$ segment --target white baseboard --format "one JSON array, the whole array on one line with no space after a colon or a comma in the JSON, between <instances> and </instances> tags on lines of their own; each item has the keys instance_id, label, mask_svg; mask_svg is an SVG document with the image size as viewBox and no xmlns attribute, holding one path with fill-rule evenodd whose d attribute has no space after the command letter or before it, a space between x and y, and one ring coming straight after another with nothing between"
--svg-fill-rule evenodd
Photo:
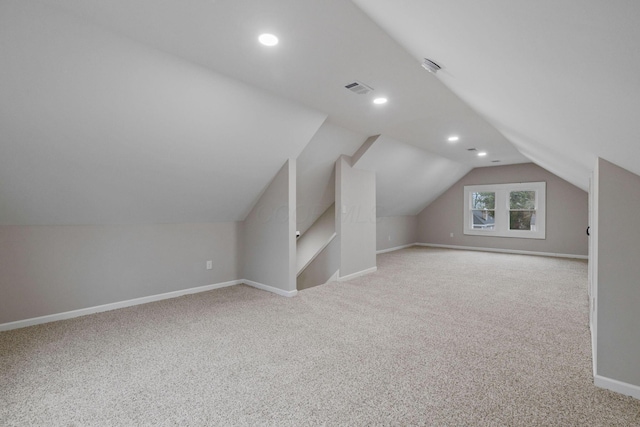
<instances>
[{"instance_id":1,"label":"white baseboard","mask_svg":"<svg viewBox=\"0 0 640 427\"><path fill-rule=\"evenodd\" d=\"M297 290L291 291L286 291L270 286L247 280L235 280L231 281L180 290L107 304L75 310L32 318L0 324L0 331L6 331L41 324L62 320L108 311L129 307L162 300L179 297L184 295L208 291L212 290L236 285L244 283L253 287L287 297L292 297L297 294Z\"/></svg>"},{"instance_id":2,"label":"white baseboard","mask_svg":"<svg viewBox=\"0 0 640 427\"><path fill-rule=\"evenodd\" d=\"M249 280L245 279L240 281L240 282L255 288L274 293L281 296L290 297L296 296L298 292L297 290L287 291L271 286L256 282Z\"/></svg>"},{"instance_id":3,"label":"white baseboard","mask_svg":"<svg viewBox=\"0 0 640 427\"><path fill-rule=\"evenodd\" d=\"M464 250L468 250L503 253L529 255L553 257L580 259L588 259L587 255L565 254L531 251L491 248L477 247L465 246L449 245L425 243L415 243L415 245L420 246L442 248Z\"/></svg>"},{"instance_id":4,"label":"white baseboard","mask_svg":"<svg viewBox=\"0 0 640 427\"><path fill-rule=\"evenodd\" d=\"M633 397L640 400L640 386L630 384L598 375L594 375L594 384L598 387L610 390L615 392Z\"/></svg>"},{"instance_id":5,"label":"white baseboard","mask_svg":"<svg viewBox=\"0 0 640 427\"><path fill-rule=\"evenodd\" d=\"M242 280L236 280L191 288L138 298L112 303L91 307L70 311L27 319L0 324L0 331L5 331L46 323L73 318L137 305L173 298L189 294L198 293L240 284Z\"/></svg>"},{"instance_id":6,"label":"white baseboard","mask_svg":"<svg viewBox=\"0 0 640 427\"><path fill-rule=\"evenodd\" d=\"M337 280L341 282L345 281L368 274L373 273L377 271L377 267L378 266L367 269L354 273L344 276L338 276Z\"/></svg>"},{"instance_id":7,"label":"white baseboard","mask_svg":"<svg viewBox=\"0 0 640 427\"><path fill-rule=\"evenodd\" d=\"M408 244L400 246L384 249L376 251L376 254L380 254L390 252L399 250L414 246L415 245L417 244L413 243L410 243L412 244Z\"/></svg>"}]
</instances>

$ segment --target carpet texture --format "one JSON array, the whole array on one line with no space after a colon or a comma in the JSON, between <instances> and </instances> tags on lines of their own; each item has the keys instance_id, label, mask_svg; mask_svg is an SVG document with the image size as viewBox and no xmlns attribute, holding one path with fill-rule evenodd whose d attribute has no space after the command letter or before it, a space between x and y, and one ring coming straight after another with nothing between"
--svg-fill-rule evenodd
<instances>
[{"instance_id":1,"label":"carpet texture","mask_svg":"<svg viewBox=\"0 0 640 427\"><path fill-rule=\"evenodd\" d=\"M640 426L640 401L592 386L590 336L588 326L587 263L576 260L426 248L411 248L378 256L378 272L343 283L332 283L301 291L297 297L288 299L242 285L69 320L0 333L0 426L16 426L279 425L580 426Z\"/></svg>"}]
</instances>

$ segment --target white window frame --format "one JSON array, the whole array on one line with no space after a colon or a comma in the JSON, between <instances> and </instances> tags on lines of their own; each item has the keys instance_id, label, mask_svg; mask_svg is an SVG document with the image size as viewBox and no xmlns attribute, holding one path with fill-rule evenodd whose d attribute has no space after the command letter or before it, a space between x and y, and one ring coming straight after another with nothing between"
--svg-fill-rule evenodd
<instances>
[{"instance_id":1,"label":"white window frame","mask_svg":"<svg viewBox=\"0 0 640 427\"><path fill-rule=\"evenodd\" d=\"M526 183L517 183L464 186L464 226L463 231L465 235L539 239L546 239L546 182L528 182ZM536 230L509 230L509 194L513 191L536 191ZM486 229L474 229L472 226L472 200L471 195L476 192L495 192L495 224L494 229L490 230Z\"/></svg>"}]
</instances>

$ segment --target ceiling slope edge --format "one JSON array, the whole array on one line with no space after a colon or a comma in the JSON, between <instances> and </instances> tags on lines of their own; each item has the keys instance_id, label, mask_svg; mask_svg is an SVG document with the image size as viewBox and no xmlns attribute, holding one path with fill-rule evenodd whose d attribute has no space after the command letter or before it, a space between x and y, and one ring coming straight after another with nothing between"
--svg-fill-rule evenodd
<instances>
[{"instance_id":1,"label":"ceiling slope edge","mask_svg":"<svg viewBox=\"0 0 640 427\"><path fill-rule=\"evenodd\" d=\"M288 158L296 158L327 118L326 114L220 74L81 20L65 11L60 12L39 3L12 2L2 5L0 37L13 43L0 44L0 55L8 64L0 70L0 126L3 130L0 143L0 225L96 225L188 223L240 221L247 208Z\"/></svg>"},{"instance_id":2,"label":"ceiling slope edge","mask_svg":"<svg viewBox=\"0 0 640 427\"><path fill-rule=\"evenodd\" d=\"M535 164L545 169L575 186L585 191L589 191L589 178L597 159L593 156L592 166L589 167L578 162L563 154L537 143L526 141L524 137L520 137L508 132L503 132L505 136L521 153Z\"/></svg>"},{"instance_id":3,"label":"ceiling slope edge","mask_svg":"<svg viewBox=\"0 0 640 427\"><path fill-rule=\"evenodd\" d=\"M471 170L472 166L460 163L407 143L390 138L384 135L380 135L375 138L362 156L358 160L357 167L376 172L377 217L416 215L465 175Z\"/></svg>"},{"instance_id":4,"label":"ceiling slope edge","mask_svg":"<svg viewBox=\"0 0 640 427\"><path fill-rule=\"evenodd\" d=\"M297 174L296 191L296 202L297 206L296 219L298 226L298 230L304 233L315 221L335 200L335 192L334 177L336 160L342 155L353 156L367 138L364 134L355 132L333 123L326 119L297 158L296 170Z\"/></svg>"},{"instance_id":5,"label":"ceiling slope edge","mask_svg":"<svg viewBox=\"0 0 640 427\"><path fill-rule=\"evenodd\" d=\"M467 81L463 82L446 68L439 72L439 81L479 116L481 117L512 145L515 150L530 161L584 190L588 188L589 177L595 163L596 154L592 151L578 153L574 157L565 150L560 152L553 147L538 140L534 141L523 137L514 132L506 131L496 122L497 118L495 114L488 114L487 105L474 100L475 92L469 91L477 82ZM402 8L397 8L391 1L379 0L369 2L365 0L351 0L355 4L384 30L414 58L420 58L428 44L417 42L420 38L415 34L428 34L428 30L420 32L420 26L407 23L404 27L400 25L398 18L402 16ZM409 2L405 7L404 12L414 12L422 10L414 6L419 2ZM394 11L393 16L385 16L391 7ZM462 60L458 60L459 64L466 65ZM450 58L458 59L451 53ZM440 42L446 46L444 39ZM438 46L434 45L435 52Z\"/></svg>"},{"instance_id":6,"label":"ceiling slope edge","mask_svg":"<svg viewBox=\"0 0 640 427\"><path fill-rule=\"evenodd\" d=\"M326 115L323 120L319 123L316 129L311 134L304 145L295 153L290 156L286 159L284 159L282 164L273 174L269 180L255 198L245 211L241 216L241 222L245 221L247 217L251 212L269 187L272 183L276 176L280 171L283 166L289 161L296 161L296 173L298 175L297 160L304 150L310 143L318 133L326 121L327 117Z\"/></svg>"},{"instance_id":7,"label":"ceiling slope edge","mask_svg":"<svg viewBox=\"0 0 640 427\"><path fill-rule=\"evenodd\" d=\"M351 166L354 167L358 164L358 162L371 148L379 139L382 135L375 135L369 137L355 153L351 157Z\"/></svg>"}]
</instances>

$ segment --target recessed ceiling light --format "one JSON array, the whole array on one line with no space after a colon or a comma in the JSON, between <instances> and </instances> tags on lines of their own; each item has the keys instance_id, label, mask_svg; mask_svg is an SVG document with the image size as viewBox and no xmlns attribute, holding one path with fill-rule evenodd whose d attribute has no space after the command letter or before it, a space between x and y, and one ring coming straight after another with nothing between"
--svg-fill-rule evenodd
<instances>
[{"instance_id":1,"label":"recessed ceiling light","mask_svg":"<svg viewBox=\"0 0 640 427\"><path fill-rule=\"evenodd\" d=\"M387 103L387 98L381 97L373 100L373 103L379 105Z\"/></svg>"},{"instance_id":2,"label":"recessed ceiling light","mask_svg":"<svg viewBox=\"0 0 640 427\"><path fill-rule=\"evenodd\" d=\"M455 136L450 136L448 139L449 142L457 142L459 139L459 137L454 135Z\"/></svg>"},{"instance_id":3,"label":"recessed ceiling light","mask_svg":"<svg viewBox=\"0 0 640 427\"><path fill-rule=\"evenodd\" d=\"M277 37L272 34L266 33L259 36L258 39L260 43L266 46L273 46L277 45L279 41Z\"/></svg>"},{"instance_id":4,"label":"recessed ceiling light","mask_svg":"<svg viewBox=\"0 0 640 427\"><path fill-rule=\"evenodd\" d=\"M486 156L487 154L487 152L479 152L476 154L480 157Z\"/></svg>"}]
</instances>

